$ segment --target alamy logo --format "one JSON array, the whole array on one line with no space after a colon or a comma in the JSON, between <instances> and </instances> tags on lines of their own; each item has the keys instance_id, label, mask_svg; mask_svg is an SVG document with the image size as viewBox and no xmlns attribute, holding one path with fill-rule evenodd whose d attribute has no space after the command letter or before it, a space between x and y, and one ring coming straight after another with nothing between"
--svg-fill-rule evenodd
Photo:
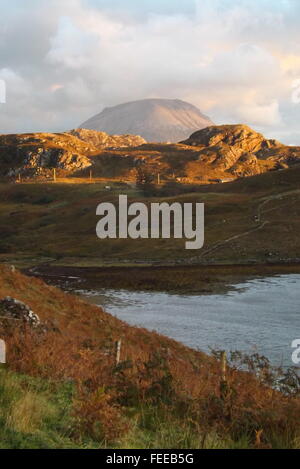
<instances>
[{"instance_id":1,"label":"alamy logo","mask_svg":"<svg viewBox=\"0 0 300 469\"><path fill-rule=\"evenodd\" d=\"M6 102L6 82L2 79L0 79L0 104L5 104Z\"/></svg>"},{"instance_id":2,"label":"alamy logo","mask_svg":"<svg viewBox=\"0 0 300 469\"><path fill-rule=\"evenodd\" d=\"M204 244L204 203L175 203L171 204L165 203L150 203L150 211L146 204L142 203L133 203L128 206L128 199L126 195L120 195L118 210L113 203L102 203L98 205L96 213L101 219L97 224L96 231L98 238L103 239L124 239L128 238L135 239L160 239L158 238L170 239L172 235L176 239L186 239L185 248L189 250L202 248Z\"/></svg>"},{"instance_id":3,"label":"alamy logo","mask_svg":"<svg viewBox=\"0 0 300 469\"><path fill-rule=\"evenodd\" d=\"M292 359L293 363L297 365L300 364L300 339L295 339L292 343L292 348L295 349L292 355Z\"/></svg>"}]
</instances>

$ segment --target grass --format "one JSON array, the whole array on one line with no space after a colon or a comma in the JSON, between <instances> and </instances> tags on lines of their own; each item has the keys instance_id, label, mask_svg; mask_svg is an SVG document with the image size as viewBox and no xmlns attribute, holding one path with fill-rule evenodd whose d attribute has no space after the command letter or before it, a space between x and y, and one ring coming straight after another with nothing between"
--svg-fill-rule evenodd
<instances>
[{"instance_id":1,"label":"grass","mask_svg":"<svg viewBox=\"0 0 300 469\"><path fill-rule=\"evenodd\" d=\"M0 449L81 449L104 448L108 446L103 442L94 440L78 432L77 421L74 415L73 402L75 391L73 383L57 383L28 376L1 369L0 374ZM127 435L116 442L114 446L117 448L128 449L174 448L185 449L195 448L210 449L232 448L242 444L223 440L216 434L202 435L186 423L182 426L177 420L172 421L152 407L139 409L140 415L135 421ZM247 447L247 442L243 442L241 447Z\"/></svg>"},{"instance_id":2,"label":"grass","mask_svg":"<svg viewBox=\"0 0 300 469\"><path fill-rule=\"evenodd\" d=\"M116 439L113 444L108 444L103 438L97 438L97 433L91 434L80 428L74 410L74 404L76 396L76 389L73 383L63 382L57 382L36 378L2 369L0 373L0 449L99 449L109 447L127 449L248 449L255 448L252 435L245 433L234 439L225 434L223 436L214 429L202 429L200 423L193 422L186 418L179 418L170 413L170 408L146 405L125 411L126 419L131 421L131 425L126 435ZM275 428L270 437L272 449L289 448L299 448L299 440L284 432L281 436Z\"/></svg>"},{"instance_id":3,"label":"grass","mask_svg":"<svg viewBox=\"0 0 300 469\"><path fill-rule=\"evenodd\" d=\"M65 383L57 384L2 369L0 373L0 449L52 449L59 448L66 449L80 447L71 437L74 420L71 415L72 396L74 391L72 387Z\"/></svg>"}]
</instances>

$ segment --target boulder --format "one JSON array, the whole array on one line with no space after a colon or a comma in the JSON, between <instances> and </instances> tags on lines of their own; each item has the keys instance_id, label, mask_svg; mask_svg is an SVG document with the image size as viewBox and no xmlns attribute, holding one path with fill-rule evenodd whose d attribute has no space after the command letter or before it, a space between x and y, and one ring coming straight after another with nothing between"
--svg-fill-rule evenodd
<instances>
[{"instance_id":1,"label":"boulder","mask_svg":"<svg viewBox=\"0 0 300 469\"><path fill-rule=\"evenodd\" d=\"M0 301L0 316L9 319L20 320L25 322L34 327L39 326L41 323L38 315L33 312L29 306L22 302L18 300L11 297L6 297Z\"/></svg>"}]
</instances>

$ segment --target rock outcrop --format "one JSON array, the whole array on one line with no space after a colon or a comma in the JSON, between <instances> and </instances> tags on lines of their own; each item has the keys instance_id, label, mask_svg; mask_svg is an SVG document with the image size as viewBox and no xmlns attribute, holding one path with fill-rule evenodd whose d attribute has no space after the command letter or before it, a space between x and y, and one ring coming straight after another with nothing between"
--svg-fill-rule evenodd
<instances>
[{"instance_id":1,"label":"rock outcrop","mask_svg":"<svg viewBox=\"0 0 300 469\"><path fill-rule=\"evenodd\" d=\"M6 297L0 301L0 314L1 318L13 319L23 321L28 324L34 327L39 326L41 323L39 317L33 312L29 306L22 302L16 299L10 297Z\"/></svg>"},{"instance_id":2,"label":"rock outcrop","mask_svg":"<svg viewBox=\"0 0 300 469\"><path fill-rule=\"evenodd\" d=\"M106 149L110 148L114 149L118 148L137 147L141 145L147 143L142 137L134 135L109 135L104 132L97 131L81 128L73 130L68 133L74 136L87 143L92 145L98 149Z\"/></svg>"},{"instance_id":3,"label":"rock outcrop","mask_svg":"<svg viewBox=\"0 0 300 469\"><path fill-rule=\"evenodd\" d=\"M88 156L96 153L96 149L92 146L73 136L65 134L36 133L38 134L27 134L5 135L0 135L0 175L5 176L14 177L19 174L25 177L32 177L50 174L50 170L56 168L62 171L70 172L74 172L92 165Z\"/></svg>"},{"instance_id":4,"label":"rock outcrop","mask_svg":"<svg viewBox=\"0 0 300 469\"><path fill-rule=\"evenodd\" d=\"M193 133L189 138L182 143L193 146L216 147L220 145L226 145L234 149L238 149L244 152L253 153L263 150L285 146L275 140L266 140L263 135L253 130L249 127L245 125L222 125L220 126L211 126Z\"/></svg>"},{"instance_id":5,"label":"rock outcrop","mask_svg":"<svg viewBox=\"0 0 300 469\"><path fill-rule=\"evenodd\" d=\"M98 154L106 148L116 149L142 145L146 141L140 137L131 135L119 136L110 136L102 132L78 129L68 132L55 134L47 133L4 135L0 135L0 176L15 177L19 175L26 177L34 177L39 176L52 177L52 172L53 168L57 169L60 175L65 176L83 170L92 166L92 157Z\"/></svg>"},{"instance_id":6,"label":"rock outcrop","mask_svg":"<svg viewBox=\"0 0 300 469\"><path fill-rule=\"evenodd\" d=\"M185 145L191 146L199 150L199 161L239 177L255 175L270 169L282 169L289 166L294 163L300 163L300 147L288 147L273 139L265 139L263 135L253 130L249 127L245 125L223 125L221 126L211 126L196 132L187 139L181 143Z\"/></svg>"},{"instance_id":7,"label":"rock outcrop","mask_svg":"<svg viewBox=\"0 0 300 469\"><path fill-rule=\"evenodd\" d=\"M93 176L121 181L136 182L137 168L142 166L156 180L173 181L204 184L221 181L226 182L233 179L260 174L272 170L283 170L300 163L300 147L286 146L275 140L266 138L245 125L223 125L221 126L211 126L193 133L189 138L177 144L145 143L144 139L138 136L128 135L111 136L105 133L84 129L79 129L59 134L0 135L0 176L5 176L16 180L20 174L24 178L53 178L53 167L57 170L57 177L76 176L89 179L91 169Z\"/></svg>"}]
</instances>

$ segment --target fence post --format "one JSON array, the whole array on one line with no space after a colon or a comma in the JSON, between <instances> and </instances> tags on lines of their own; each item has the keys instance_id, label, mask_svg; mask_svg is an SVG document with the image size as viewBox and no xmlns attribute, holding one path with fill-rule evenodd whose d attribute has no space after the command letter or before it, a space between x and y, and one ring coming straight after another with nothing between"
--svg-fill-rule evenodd
<instances>
[{"instance_id":1,"label":"fence post","mask_svg":"<svg viewBox=\"0 0 300 469\"><path fill-rule=\"evenodd\" d=\"M118 342L117 340L115 344L116 356L116 364L117 366L120 362L121 352L121 348L122 342L120 339Z\"/></svg>"},{"instance_id":2,"label":"fence post","mask_svg":"<svg viewBox=\"0 0 300 469\"><path fill-rule=\"evenodd\" d=\"M4 340L0 339L0 365L2 365L6 364L6 344Z\"/></svg>"},{"instance_id":3,"label":"fence post","mask_svg":"<svg viewBox=\"0 0 300 469\"><path fill-rule=\"evenodd\" d=\"M228 386L226 374L227 370L227 355L225 351L222 351L221 356L221 371L220 390L220 396L222 400L225 400L228 395L229 390L229 386Z\"/></svg>"}]
</instances>

